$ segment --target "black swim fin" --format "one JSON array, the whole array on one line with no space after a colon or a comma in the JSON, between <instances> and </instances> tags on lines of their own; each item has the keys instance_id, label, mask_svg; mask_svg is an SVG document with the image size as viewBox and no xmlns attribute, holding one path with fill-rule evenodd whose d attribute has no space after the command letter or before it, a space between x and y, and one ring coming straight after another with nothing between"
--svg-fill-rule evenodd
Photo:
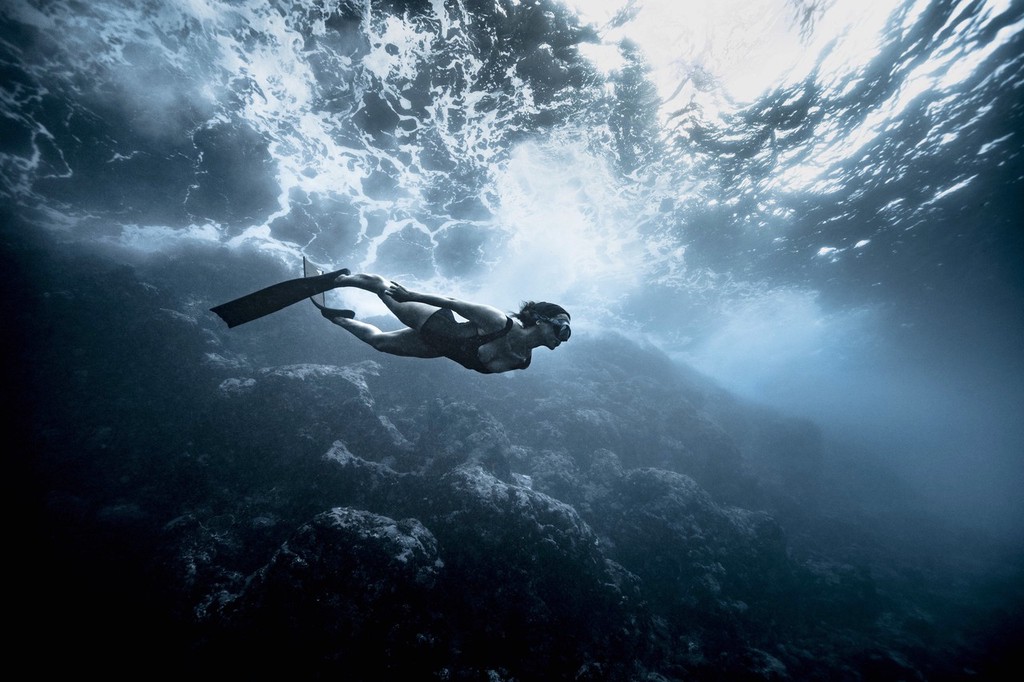
<instances>
[{"instance_id":1,"label":"black swim fin","mask_svg":"<svg viewBox=\"0 0 1024 682\"><path fill-rule=\"evenodd\" d=\"M336 318L352 319L356 316L354 310L344 309L336 309L327 307L315 302L314 303L320 310L322 316L329 320L333 320Z\"/></svg>"},{"instance_id":2,"label":"black swim fin","mask_svg":"<svg viewBox=\"0 0 1024 682\"><path fill-rule=\"evenodd\" d=\"M209 309L224 320L231 328L273 313L309 297L313 297L337 286L334 281L337 276L350 273L347 269L284 281Z\"/></svg>"}]
</instances>

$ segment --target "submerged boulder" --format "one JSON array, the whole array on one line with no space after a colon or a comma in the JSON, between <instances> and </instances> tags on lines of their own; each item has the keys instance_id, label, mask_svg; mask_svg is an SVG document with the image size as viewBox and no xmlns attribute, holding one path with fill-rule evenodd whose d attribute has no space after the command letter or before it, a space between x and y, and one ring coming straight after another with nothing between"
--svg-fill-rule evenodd
<instances>
[{"instance_id":1,"label":"submerged boulder","mask_svg":"<svg viewBox=\"0 0 1024 682\"><path fill-rule=\"evenodd\" d=\"M708 493L686 475L655 469L640 469L627 472L607 497L592 506L595 526L601 531L611 557L641 578L643 593L654 614L663 619L688 643L675 649L668 658L680 658L690 673L711 663L704 658L720 651L740 651L759 644L759 633L771 632L786 615L781 608L793 587L793 567L781 529L769 515L715 504Z\"/></svg>"},{"instance_id":2,"label":"submerged boulder","mask_svg":"<svg viewBox=\"0 0 1024 682\"><path fill-rule=\"evenodd\" d=\"M425 520L437 537L446 567L443 578L449 600L447 616L458 632L461 670L501 669L520 680L565 679L629 679L632 664L641 653L646 625L641 613L636 577L604 556L596 535L571 506L528 488L505 483L476 465L455 469L437 482Z\"/></svg>"},{"instance_id":3,"label":"submerged boulder","mask_svg":"<svg viewBox=\"0 0 1024 682\"><path fill-rule=\"evenodd\" d=\"M286 664L291 673L300 675L345 674L348 680L359 670L372 670L375 677L398 679L433 668L437 641L432 598L443 567L434 536L416 519L397 520L352 508L334 508L315 517L301 528L280 548L267 565L252 575L242 593L224 607L225 633L211 648L219 657L236 650L250 672L258 672L268 665Z\"/></svg>"}]
</instances>

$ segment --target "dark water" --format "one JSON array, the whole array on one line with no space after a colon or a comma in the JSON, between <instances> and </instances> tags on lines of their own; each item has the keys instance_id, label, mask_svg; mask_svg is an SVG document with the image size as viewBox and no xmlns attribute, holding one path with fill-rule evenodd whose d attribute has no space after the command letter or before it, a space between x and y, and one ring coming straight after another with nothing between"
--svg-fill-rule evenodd
<instances>
[{"instance_id":1,"label":"dark water","mask_svg":"<svg viewBox=\"0 0 1024 682\"><path fill-rule=\"evenodd\" d=\"M149 3L140 1L13 2L0 9L0 189L7 244L29 236L64 254L106 252L127 263L174 262L164 286L213 291L200 309L299 269L300 258L385 274L413 286L512 308L525 299L557 300L573 313L574 338L595 338L611 328L652 344L741 396L817 422L829 440L904 477L926 507L952 522L1018 544L1022 534L1024 466L1024 164L1024 8L1017 2L767 2L709 11L699 3L628 3L347 1ZM384 312L370 297L337 298L366 318ZM223 270L212 273L187 253L224 254ZM33 342L60 344L59 334ZM281 342L267 331L267 348Z\"/></svg>"},{"instance_id":2,"label":"dark water","mask_svg":"<svg viewBox=\"0 0 1024 682\"><path fill-rule=\"evenodd\" d=\"M421 286L512 307L527 297L557 300L572 309L582 334L610 327L641 335L746 396L821 420L845 438L876 451L960 518L1018 534L1022 473L1022 260L1020 140L1022 63L1020 6L1013 3L780 3L719 12L670 3L630 4L631 12L591 3L582 19L558 3L485 3L351 2L244 3L155 6L146 2L10 3L4 11L3 190L8 212L69 244L117 244L145 254L197 243L277 256L294 269L299 256L375 271Z\"/></svg>"}]
</instances>

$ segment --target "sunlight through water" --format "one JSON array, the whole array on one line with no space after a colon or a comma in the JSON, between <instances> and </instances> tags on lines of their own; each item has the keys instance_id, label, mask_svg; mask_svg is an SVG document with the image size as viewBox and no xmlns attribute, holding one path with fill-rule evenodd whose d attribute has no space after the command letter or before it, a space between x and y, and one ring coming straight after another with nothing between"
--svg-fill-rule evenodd
<instances>
[{"instance_id":1,"label":"sunlight through water","mask_svg":"<svg viewBox=\"0 0 1024 682\"><path fill-rule=\"evenodd\" d=\"M1007 0L724 0L420 2L325 0L156 3L132 0L83 3L13 0L0 9L4 24L0 187L11 215L61 238L154 255L187 246L231 249L299 271L302 255L319 264L379 272L409 285L514 308L525 299L557 300L571 310L579 339L609 329L650 342L748 398L810 412L832 402L831 388L855 373L859 396L886 380L887 366L925 344L939 357L963 358L956 345L976 316L986 316L976 329L1016 329L1020 312L1007 312L1019 284L1016 190L1024 80L1021 6ZM370 299L338 294L363 316L385 312Z\"/></svg>"}]
</instances>

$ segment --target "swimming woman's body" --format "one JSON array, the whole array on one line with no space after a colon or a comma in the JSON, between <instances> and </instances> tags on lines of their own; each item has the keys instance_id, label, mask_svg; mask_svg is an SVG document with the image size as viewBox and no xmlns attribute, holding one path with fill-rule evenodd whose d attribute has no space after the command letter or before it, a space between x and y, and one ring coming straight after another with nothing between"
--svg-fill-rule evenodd
<instances>
[{"instance_id":1,"label":"swimming woman's body","mask_svg":"<svg viewBox=\"0 0 1024 682\"><path fill-rule=\"evenodd\" d=\"M355 320L351 312L321 307L323 316L379 351L400 356L423 358L447 357L470 369L485 373L497 373L529 367L533 349L542 346L553 349L569 338L569 313L553 303L527 302L516 314L508 315L494 307L444 296L415 292L376 274L338 274L334 281L337 287L355 287L374 293L407 328L385 332L370 324ZM453 312L468 321L462 323L456 322Z\"/></svg>"}]
</instances>

